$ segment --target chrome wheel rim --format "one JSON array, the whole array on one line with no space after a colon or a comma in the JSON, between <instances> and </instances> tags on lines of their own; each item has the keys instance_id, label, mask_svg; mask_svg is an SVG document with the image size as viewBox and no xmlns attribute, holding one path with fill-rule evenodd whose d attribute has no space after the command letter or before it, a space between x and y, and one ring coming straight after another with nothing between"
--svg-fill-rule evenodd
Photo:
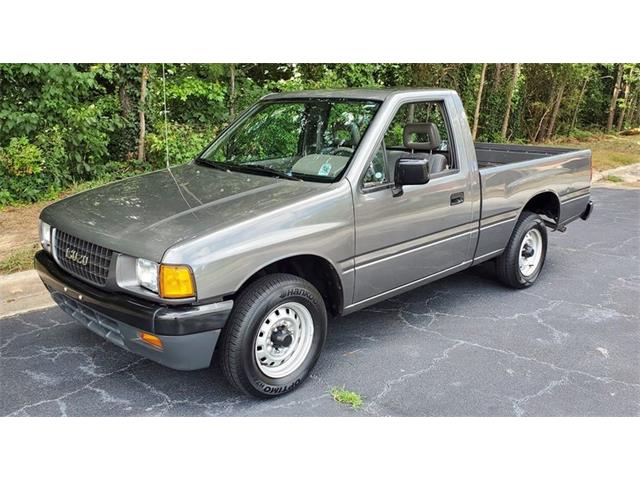
<instances>
[{"instance_id":1,"label":"chrome wheel rim","mask_svg":"<svg viewBox=\"0 0 640 480\"><path fill-rule=\"evenodd\" d=\"M303 363L310 350L313 338L314 328L311 314L305 306L296 302L287 302L273 309L263 320L256 335L254 346L254 355L256 363L261 372L270 378L281 378L291 374Z\"/></svg>"},{"instance_id":2,"label":"chrome wheel rim","mask_svg":"<svg viewBox=\"0 0 640 480\"><path fill-rule=\"evenodd\" d=\"M534 273L538 266L542 257L542 249L543 245L542 236L538 229L533 228L525 234L520 247L519 262L519 269L522 275L526 277L530 276Z\"/></svg>"}]
</instances>

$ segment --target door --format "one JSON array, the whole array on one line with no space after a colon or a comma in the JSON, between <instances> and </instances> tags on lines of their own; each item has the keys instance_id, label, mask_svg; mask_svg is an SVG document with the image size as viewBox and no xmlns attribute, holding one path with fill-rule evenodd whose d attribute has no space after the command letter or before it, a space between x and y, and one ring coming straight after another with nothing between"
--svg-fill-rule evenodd
<instances>
[{"instance_id":1,"label":"door","mask_svg":"<svg viewBox=\"0 0 640 480\"><path fill-rule=\"evenodd\" d=\"M354 187L355 228L356 232L354 305L419 281L457 266L471 263L477 226L474 216L475 192L471 192L467 169L459 163L450 133L451 131L443 102L421 102L402 105L398 110L359 185ZM403 195L394 197L392 173L397 158L423 155L436 170L432 171L430 181L424 185L403 186ZM434 127L439 131L433 134L436 138L415 138L414 133L432 132Z\"/></svg>"}]
</instances>

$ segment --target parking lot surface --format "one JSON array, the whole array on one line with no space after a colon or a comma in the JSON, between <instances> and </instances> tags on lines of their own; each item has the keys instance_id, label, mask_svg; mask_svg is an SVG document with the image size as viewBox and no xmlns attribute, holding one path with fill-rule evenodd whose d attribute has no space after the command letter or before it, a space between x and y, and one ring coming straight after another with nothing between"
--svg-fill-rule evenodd
<instances>
[{"instance_id":1,"label":"parking lot surface","mask_svg":"<svg viewBox=\"0 0 640 480\"><path fill-rule=\"evenodd\" d=\"M546 265L536 285L524 291L509 290L494 279L490 264L457 274L354 314L330 322L326 347L311 377L300 389L282 397L265 401L239 394L226 383L215 355L211 369L192 372L173 371L115 347L74 322L57 307L0 319L0 414L16 416L106 416L157 415L180 416L223 415L333 416L350 415L432 416L638 416L640 410L640 190L593 189L596 210L588 222L575 221L564 234L551 233ZM365 403L359 411L333 401L330 388L344 387L361 395Z\"/></svg>"}]
</instances>

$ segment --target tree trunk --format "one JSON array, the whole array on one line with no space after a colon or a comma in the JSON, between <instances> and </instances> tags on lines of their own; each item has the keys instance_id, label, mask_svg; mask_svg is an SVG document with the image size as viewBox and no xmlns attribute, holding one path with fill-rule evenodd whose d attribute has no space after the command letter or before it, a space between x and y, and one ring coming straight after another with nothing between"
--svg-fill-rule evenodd
<instances>
[{"instance_id":1,"label":"tree trunk","mask_svg":"<svg viewBox=\"0 0 640 480\"><path fill-rule=\"evenodd\" d=\"M498 91L500 89L500 85L502 77L502 65L501 63L497 63L496 65L495 63L494 83L493 88L494 91Z\"/></svg>"},{"instance_id":2,"label":"tree trunk","mask_svg":"<svg viewBox=\"0 0 640 480\"><path fill-rule=\"evenodd\" d=\"M412 123L414 122L415 114L415 105L414 103L410 103L408 108L407 115L407 123Z\"/></svg>"},{"instance_id":3,"label":"tree trunk","mask_svg":"<svg viewBox=\"0 0 640 480\"><path fill-rule=\"evenodd\" d=\"M543 124L549 111L549 107L547 107L543 113L543 114L538 124L537 130L536 131L531 139L534 142L539 140L542 135L541 134L541 133L543 129Z\"/></svg>"},{"instance_id":4,"label":"tree trunk","mask_svg":"<svg viewBox=\"0 0 640 480\"><path fill-rule=\"evenodd\" d=\"M512 77L507 95L507 103L502 125L501 134L502 138L506 138L509 120L510 115L511 111L511 105L513 96L517 82L517 78L519 73L520 64L516 63L513 70L513 77Z\"/></svg>"},{"instance_id":5,"label":"tree trunk","mask_svg":"<svg viewBox=\"0 0 640 480\"><path fill-rule=\"evenodd\" d=\"M633 128L640 125L640 91L637 87L632 94L633 99L633 104L629 113L628 116L630 122L631 128Z\"/></svg>"},{"instance_id":6,"label":"tree trunk","mask_svg":"<svg viewBox=\"0 0 640 480\"><path fill-rule=\"evenodd\" d=\"M482 69L479 88L478 89L474 118L472 133L472 137L474 141L476 138L478 126L480 109L482 98L482 94L484 86L485 81L485 77L487 66L484 62Z\"/></svg>"},{"instance_id":7,"label":"tree trunk","mask_svg":"<svg viewBox=\"0 0 640 480\"><path fill-rule=\"evenodd\" d=\"M632 117L631 124L632 127L636 126L640 126L640 92L636 87L635 96L635 106L633 112L634 112Z\"/></svg>"},{"instance_id":8,"label":"tree trunk","mask_svg":"<svg viewBox=\"0 0 640 480\"><path fill-rule=\"evenodd\" d=\"M145 63L142 67L140 95L139 112L139 128L138 151L138 161L143 161L145 157L145 136L146 132L145 111L145 105L147 89L148 71L148 67Z\"/></svg>"},{"instance_id":9,"label":"tree trunk","mask_svg":"<svg viewBox=\"0 0 640 480\"><path fill-rule=\"evenodd\" d=\"M235 118L236 112L235 102L236 98L236 71L235 64L231 63L230 66L230 85L229 108L229 114L231 122Z\"/></svg>"},{"instance_id":10,"label":"tree trunk","mask_svg":"<svg viewBox=\"0 0 640 480\"><path fill-rule=\"evenodd\" d=\"M551 138L554 132L558 115L563 97L566 85L567 84L563 82L560 86L557 93L552 113L546 133L544 140Z\"/></svg>"},{"instance_id":11,"label":"tree trunk","mask_svg":"<svg viewBox=\"0 0 640 480\"><path fill-rule=\"evenodd\" d=\"M614 87L612 95L609 109L609 113L607 125L607 129L609 132L612 128L616 110L617 102L621 84L624 68L624 64L620 63L618 67L617 78Z\"/></svg>"},{"instance_id":12,"label":"tree trunk","mask_svg":"<svg viewBox=\"0 0 640 480\"><path fill-rule=\"evenodd\" d=\"M547 133L550 122L549 121L550 117L548 115L554 107L557 96L558 87L556 82L554 81L549 97L545 104L545 109L542 117L539 124L538 128L538 132L535 140L539 142L543 141L547 138Z\"/></svg>"},{"instance_id":13,"label":"tree trunk","mask_svg":"<svg viewBox=\"0 0 640 480\"><path fill-rule=\"evenodd\" d=\"M623 124L627 107L627 103L629 100L629 93L630 87L629 82L626 82L624 92L624 102L621 108L617 124L617 131L621 131L623 128Z\"/></svg>"},{"instance_id":14,"label":"tree trunk","mask_svg":"<svg viewBox=\"0 0 640 480\"><path fill-rule=\"evenodd\" d=\"M127 92L126 87L126 83L121 83L119 87L118 93L120 102L121 109L121 113L123 117L127 118L131 112L131 101Z\"/></svg>"},{"instance_id":15,"label":"tree trunk","mask_svg":"<svg viewBox=\"0 0 640 480\"><path fill-rule=\"evenodd\" d=\"M579 96L573 116L570 128L570 131L574 131L580 106L585 93L588 82L590 78L588 76L585 79L581 90Z\"/></svg>"}]
</instances>

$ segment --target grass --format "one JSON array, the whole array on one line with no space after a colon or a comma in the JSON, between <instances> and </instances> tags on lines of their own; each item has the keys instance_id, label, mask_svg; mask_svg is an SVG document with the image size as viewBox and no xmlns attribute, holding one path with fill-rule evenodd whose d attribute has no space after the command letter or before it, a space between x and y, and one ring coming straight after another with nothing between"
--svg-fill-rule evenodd
<instances>
[{"instance_id":1,"label":"grass","mask_svg":"<svg viewBox=\"0 0 640 480\"><path fill-rule=\"evenodd\" d=\"M609 174L605 178L605 180L612 182L618 183L624 181L624 179L618 176Z\"/></svg>"},{"instance_id":2,"label":"grass","mask_svg":"<svg viewBox=\"0 0 640 480\"><path fill-rule=\"evenodd\" d=\"M39 248L39 244L35 244L29 247L24 247L14 251L5 259L0 262L0 275L5 275L33 268L33 259L35 254Z\"/></svg>"},{"instance_id":3,"label":"grass","mask_svg":"<svg viewBox=\"0 0 640 480\"><path fill-rule=\"evenodd\" d=\"M640 162L640 135L628 135L624 136L605 134L598 134L590 137L577 139L573 138L562 138L554 140L553 144L564 147L592 149L592 154L593 166L595 170L602 171L618 167Z\"/></svg>"},{"instance_id":4,"label":"grass","mask_svg":"<svg viewBox=\"0 0 640 480\"><path fill-rule=\"evenodd\" d=\"M363 404L363 400L360 394L352 391L347 390L344 388L335 387L331 389L331 394L333 398L336 402L345 404L350 406L356 410L361 408Z\"/></svg>"}]
</instances>

